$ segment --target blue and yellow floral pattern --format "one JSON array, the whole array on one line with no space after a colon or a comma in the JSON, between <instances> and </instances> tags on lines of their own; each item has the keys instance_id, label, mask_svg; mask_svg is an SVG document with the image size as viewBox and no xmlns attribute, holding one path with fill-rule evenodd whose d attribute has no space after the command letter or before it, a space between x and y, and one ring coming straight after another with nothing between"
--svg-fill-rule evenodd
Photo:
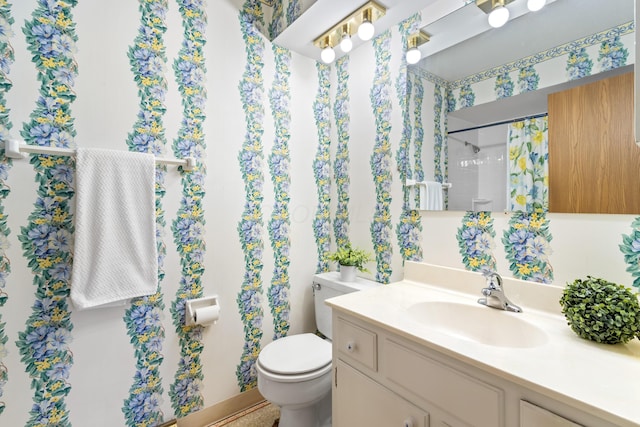
<instances>
[{"instance_id":1,"label":"blue and yellow floral pattern","mask_svg":"<svg viewBox=\"0 0 640 427\"><path fill-rule=\"evenodd\" d=\"M274 40L285 28L285 24L284 20L285 18L284 13L283 0L277 0L273 2L272 14L271 19L268 26L268 33L270 40Z\"/></svg>"},{"instance_id":2,"label":"blue and yellow floral pattern","mask_svg":"<svg viewBox=\"0 0 640 427\"><path fill-rule=\"evenodd\" d=\"M373 153L370 158L370 163L375 186L376 200L374 216L370 226L376 264L376 281L383 283L389 283L391 274L392 249L391 240L392 227L390 206L392 200L391 193L392 177L391 164L392 160L390 134L391 128L390 118L392 107L390 93L391 89L390 72L391 33L389 29L372 40L375 53L375 69L373 85L370 91L370 99L375 121L376 134Z\"/></svg>"},{"instance_id":3,"label":"blue and yellow floral pattern","mask_svg":"<svg viewBox=\"0 0 640 427\"><path fill-rule=\"evenodd\" d=\"M567 70L569 80L574 80L591 75L593 64L593 62L586 51L586 48L583 47L569 53L566 66L566 72Z\"/></svg>"},{"instance_id":4,"label":"blue and yellow floral pattern","mask_svg":"<svg viewBox=\"0 0 640 427\"><path fill-rule=\"evenodd\" d=\"M470 84L466 84L461 87L459 96L460 106L462 108L472 107L475 103L475 94Z\"/></svg>"},{"instance_id":5,"label":"blue and yellow floral pattern","mask_svg":"<svg viewBox=\"0 0 640 427\"><path fill-rule=\"evenodd\" d=\"M512 96L513 95L514 85L509 73L503 73L496 77L495 85L495 89L496 98L500 99Z\"/></svg>"},{"instance_id":6,"label":"blue and yellow floral pattern","mask_svg":"<svg viewBox=\"0 0 640 427\"><path fill-rule=\"evenodd\" d=\"M490 212L466 212L462 220L462 225L457 232L457 239L460 253L462 256L462 261L466 269L474 272L492 271L496 271L496 260L492 250L495 248L495 232L493 226L493 219Z\"/></svg>"},{"instance_id":7,"label":"blue and yellow floral pattern","mask_svg":"<svg viewBox=\"0 0 640 427\"><path fill-rule=\"evenodd\" d=\"M520 279L543 283L551 283L553 279L553 270L548 256L552 253L550 244L552 237L549 231L549 222L544 212L514 212L509 222L509 229L504 231L502 242L505 247L507 259L510 264L510 270L515 277Z\"/></svg>"},{"instance_id":8,"label":"blue and yellow floral pattern","mask_svg":"<svg viewBox=\"0 0 640 427\"><path fill-rule=\"evenodd\" d=\"M408 76L406 59L403 54L399 72L396 82L396 92L400 103L403 125L402 134L396 156L396 160L401 181L404 182L408 179L412 179L422 170L421 153L421 146L422 140L418 141L419 146L414 148L414 168L412 168L410 157L410 146L412 138L412 132L411 115L409 109L409 99L413 91L412 79ZM415 210L410 209L410 194L408 186L403 186L403 204L401 214L396 229L398 243L403 260L422 261L421 233L422 229L422 223L419 213ZM415 14L397 26L402 37L402 46L407 46L407 40L410 34L418 30L420 19L420 14ZM423 93L415 101L415 115L420 114ZM415 198L419 198L419 194L416 194Z\"/></svg>"},{"instance_id":9,"label":"blue and yellow floral pattern","mask_svg":"<svg viewBox=\"0 0 640 427\"><path fill-rule=\"evenodd\" d=\"M72 327L68 302L72 259L71 242L73 227L71 208L73 189L74 166L71 157L34 155L30 162L36 171L37 197L34 208L19 236L25 256L34 275L33 283L36 287L35 300L24 331L19 332L16 344L31 381L33 403L26 426L71 426L65 398L72 389L68 380L73 362L73 356L69 346ZM64 2L40 2L23 29L41 85L36 107L20 133L29 145L75 148L73 119L70 113L70 105L75 99L73 89L78 67L74 57L77 39L72 13L77 1L69 0Z\"/></svg>"},{"instance_id":10,"label":"blue and yellow floral pattern","mask_svg":"<svg viewBox=\"0 0 640 427\"><path fill-rule=\"evenodd\" d=\"M348 234L350 222L348 206L349 202L349 188L350 184L349 169L350 162L348 145L349 143L349 125L350 121L349 108L349 96L348 85L349 75L348 71L349 63L349 56L343 56L336 62L337 84L336 98L334 105L334 114L337 130L338 139L334 164L334 174L337 190L337 202L333 228L337 246L342 247L350 243Z\"/></svg>"},{"instance_id":11,"label":"blue and yellow floral pattern","mask_svg":"<svg viewBox=\"0 0 640 427\"><path fill-rule=\"evenodd\" d=\"M455 111L457 108L457 102L453 91L448 85L445 89L446 108L446 112L449 113Z\"/></svg>"},{"instance_id":12,"label":"blue and yellow floral pattern","mask_svg":"<svg viewBox=\"0 0 640 427\"><path fill-rule=\"evenodd\" d=\"M604 40L600 45L598 57L598 62L600 67L600 71L607 71L626 65L629 53L620 39L620 35L616 35L610 39Z\"/></svg>"},{"instance_id":13,"label":"blue and yellow floral pattern","mask_svg":"<svg viewBox=\"0 0 640 427\"><path fill-rule=\"evenodd\" d=\"M4 145L11 137L9 132L12 127L6 102L5 95L11 88L12 84L8 78L10 67L14 60L14 52L10 42L13 33L11 26L14 22L11 12L11 5L6 2L0 4L0 141L2 145L0 149L0 309L5 305L8 299L8 295L5 291L7 277L11 271L9 258L6 254L9 244L8 238L10 231L7 225L7 216L4 212L4 201L11 191L5 181L8 177L8 173L12 165L12 160L6 157L4 153ZM8 340L5 330L5 324L2 320L2 315L0 311L0 399L2 398L4 389L9 377L7 368L3 362L7 354L5 346ZM5 406L4 401L0 400L0 416L4 412Z\"/></svg>"},{"instance_id":14,"label":"blue and yellow floral pattern","mask_svg":"<svg viewBox=\"0 0 640 427\"><path fill-rule=\"evenodd\" d=\"M262 141L264 113L264 86L262 72L264 65L263 60L265 43L258 31L255 23L263 18L258 0L248 0L244 4L239 16L241 29L245 43L247 61L239 89L241 100L245 114L246 128L245 138L238 159L245 186L245 204L241 219L238 224L237 229L245 261L245 270L242 286L236 300L244 327L245 341L240 362L236 369L236 378L241 391L252 389L258 384L254 365L260 351L260 341L263 334L262 329L263 310L261 305L263 290L262 278L264 241L262 236L264 227L262 210L264 177L263 168L264 158Z\"/></svg>"},{"instance_id":15,"label":"blue and yellow floral pattern","mask_svg":"<svg viewBox=\"0 0 640 427\"><path fill-rule=\"evenodd\" d=\"M529 65L520 69L518 73L518 86L520 93L525 93L531 91L537 90L538 88L540 78L534 66L533 65Z\"/></svg>"},{"instance_id":16,"label":"blue and yellow floral pattern","mask_svg":"<svg viewBox=\"0 0 640 427\"><path fill-rule=\"evenodd\" d=\"M416 181L423 181L425 177L422 161L424 137L424 129L422 121L422 104L424 100L424 86L421 79L417 79L413 82L414 104L414 177Z\"/></svg>"},{"instance_id":17,"label":"blue and yellow floral pattern","mask_svg":"<svg viewBox=\"0 0 640 427\"><path fill-rule=\"evenodd\" d=\"M444 139L442 131L442 112L443 104L442 87L436 84L434 88L434 168L434 180L438 182L445 182L445 174L443 170L443 154L446 156Z\"/></svg>"},{"instance_id":18,"label":"blue and yellow floral pattern","mask_svg":"<svg viewBox=\"0 0 640 427\"><path fill-rule=\"evenodd\" d=\"M286 14L287 18L287 24L290 25L299 17L302 12L302 5L300 0L290 0L288 5Z\"/></svg>"},{"instance_id":19,"label":"blue and yellow floral pattern","mask_svg":"<svg viewBox=\"0 0 640 427\"><path fill-rule=\"evenodd\" d=\"M127 139L129 151L149 153L156 155L163 153L166 142L163 122L167 84L164 72L166 61L165 48L163 37L166 30L165 19L168 7L167 0L141 0L139 6L141 26L133 44L129 49L128 54L140 101L137 119ZM123 317L134 351L136 362L136 371L122 410L125 418L125 425L133 427L162 423L163 414L160 409L160 405L163 389L159 369L163 360L162 349L165 335L160 316L164 307L163 294L159 291L153 295L134 299ZM156 220L156 234L158 258L158 279L160 284L164 276L163 263L166 252L166 246L163 240L162 230L166 224L162 202L165 192L163 185L166 173L166 166L156 166L155 200Z\"/></svg>"},{"instance_id":20,"label":"blue and yellow floral pattern","mask_svg":"<svg viewBox=\"0 0 640 427\"><path fill-rule=\"evenodd\" d=\"M290 151L289 147L291 114L290 109L290 87L289 83L290 73L291 51L273 44L276 67L276 72L272 88L269 93L269 98L275 125L275 138L272 150L268 160L269 168L274 189L274 195L275 199L271 218L268 224L268 230L272 248L274 253L274 267L271 284L268 290L268 299L273 320L274 330L273 340L286 336L290 327L289 315L290 311L289 297L290 279L289 275L290 255L290 214L289 210L290 196Z\"/></svg>"},{"instance_id":21,"label":"blue and yellow floral pattern","mask_svg":"<svg viewBox=\"0 0 640 427\"><path fill-rule=\"evenodd\" d=\"M633 282L632 286L636 288L640 292L640 216L633 221L631 225L633 229L631 235L622 235L623 243L619 246L628 267L627 267L626 271L630 273L633 278Z\"/></svg>"},{"instance_id":22,"label":"blue and yellow floral pattern","mask_svg":"<svg viewBox=\"0 0 640 427\"><path fill-rule=\"evenodd\" d=\"M316 270L317 273L329 271L329 264L328 257L331 242L330 235L330 191L331 187L330 166L330 103L329 97L330 81L329 77L330 67L319 62L316 65L318 76L318 91L313 106L314 114L318 137L318 145L313 165L314 174L318 197L318 203L313 223L313 229L317 247L318 259Z\"/></svg>"},{"instance_id":23,"label":"blue and yellow floral pattern","mask_svg":"<svg viewBox=\"0 0 640 427\"><path fill-rule=\"evenodd\" d=\"M173 239L180 257L181 277L175 300L171 304L173 323L180 341L180 357L173 384L170 387L169 394L175 416L179 418L203 408L202 384L203 380L201 354L203 349L202 326L187 326L185 322L185 306L187 300L203 297L202 277L204 273L204 257L205 253L204 228L205 224L203 202L205 191L206 168L204 159L206 146L203 128L207 96L205 85L206 72L204 55L207 21L205 1L178 0L184 32L182 45L173 64L173 68L182 100L182 120L177 137L173 142L173 152L177 158L195 158L195 168L191 171L181 170L182 196L176 217L172 223Z\"/></svg>"}]
</instances>

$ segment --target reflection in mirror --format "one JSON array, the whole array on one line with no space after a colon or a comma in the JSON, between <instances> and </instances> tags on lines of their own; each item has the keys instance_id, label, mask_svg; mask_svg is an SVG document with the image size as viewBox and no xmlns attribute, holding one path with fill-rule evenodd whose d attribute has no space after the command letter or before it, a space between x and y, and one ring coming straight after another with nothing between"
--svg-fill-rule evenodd
<instances>
[{"instance_id":1,"label":"reflection in mirror","mask_svg":"<svg viewBox=\"0 0 640 427\"><path fill-rule=\"evenodd\" d=\"M450 182L452 187L444 192L444 208L451 210L471 210L494 211L516 210L531 211L548 209L548 151L543 151L548 141L547 95L634 69L634 0L614 0L606 2L593 0L548 0L545 8L537 12L526 13L526 0L515 0L508 6L513 9L512 18L503 28L491 29L486 22L486 15L472 2L439 20L420 28L431 36L431 41L422 46L424 60L409 68L408 105L414 118L414 134L424 134L423 152L413 154L422 158L425 181ZM467 39L448 45L462 31Z\"/></svg>"}]
</instances>

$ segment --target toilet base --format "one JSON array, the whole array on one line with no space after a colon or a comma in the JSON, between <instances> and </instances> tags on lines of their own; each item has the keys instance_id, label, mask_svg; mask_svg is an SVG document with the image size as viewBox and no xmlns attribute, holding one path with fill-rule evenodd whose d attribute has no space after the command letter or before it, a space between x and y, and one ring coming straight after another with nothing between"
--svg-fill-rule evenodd
<instances>
[{"instance_id":1,"label":"toilet base","mask_svg":"<svg viewBox=\"0 0 640 427\"><path fill-rule=\"evenodd\" d=\"M304 407L280 407L280 414L279 427L331 427L331 393L328 393L321 401L313 405Z\"/></svg>"}]
</instances>

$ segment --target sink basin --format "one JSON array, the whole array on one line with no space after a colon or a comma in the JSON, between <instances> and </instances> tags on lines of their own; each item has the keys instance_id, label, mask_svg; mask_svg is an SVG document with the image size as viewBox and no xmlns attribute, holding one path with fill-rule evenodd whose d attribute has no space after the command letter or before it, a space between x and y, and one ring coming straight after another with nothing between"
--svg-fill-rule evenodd
<instances>
[{"instance_id":1,"label":"sink basin","mask_svg":"<svg viewBox=\"0 0 640 427\"><path fill-rule=\"evenodd\" d=\"M414 304L407 309L410 318L427 326L432 329L445 334L455 336L470 341L492 346L522 348L539 346L547 342L548 337L544 331L533 324L518 317L523 314L508 312L480 305L475 305L445 301L427 301Z\"/></svg>"}]
</instances>

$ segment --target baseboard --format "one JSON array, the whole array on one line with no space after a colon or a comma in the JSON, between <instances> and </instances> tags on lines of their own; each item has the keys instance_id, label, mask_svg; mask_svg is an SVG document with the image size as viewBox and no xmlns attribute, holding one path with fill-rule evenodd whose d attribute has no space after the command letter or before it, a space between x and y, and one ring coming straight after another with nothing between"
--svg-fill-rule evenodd
<instances>
[{"instance_id":1,"label":"baseboard","mask_svg":"<svg viewBox=\"0 0 640 427\"><path fill-rule=\"evenodd\" d=\"M202 427L220 420L252 406L265 400L256 387L250 390L236 395L230 398L203 409L178 420L178 427Z\"/></svg>"}]
</instances>

